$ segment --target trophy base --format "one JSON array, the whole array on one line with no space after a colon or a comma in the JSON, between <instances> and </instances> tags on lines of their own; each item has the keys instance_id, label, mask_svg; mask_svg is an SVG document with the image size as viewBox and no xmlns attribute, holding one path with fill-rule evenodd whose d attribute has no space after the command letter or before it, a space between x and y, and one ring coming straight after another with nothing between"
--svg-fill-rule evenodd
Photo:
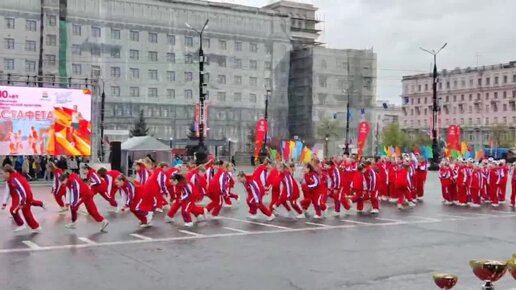
<instances>
[{"instance_id":1,"label":"trophy base","mask_svg":"<svg viewBox=\"0 0 516 290\"><path fill-rule=\"evenodd\" d=\"M482 290L495 290L494 284L491 282L487 282L483 285Z\"/></svg>"}]
</instances>

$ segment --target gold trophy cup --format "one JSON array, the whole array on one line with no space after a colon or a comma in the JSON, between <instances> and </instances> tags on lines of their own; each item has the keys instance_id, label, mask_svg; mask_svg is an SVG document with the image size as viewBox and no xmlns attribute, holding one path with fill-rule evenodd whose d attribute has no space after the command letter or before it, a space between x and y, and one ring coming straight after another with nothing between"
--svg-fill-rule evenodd
<instances>
[{"instance_id":1,"label":"gold trophy cup","mask_svg":"<svg viewBox=\"0 0 516 290\"><path fill-rule=\"evenodd\" d=\"M434 283L441 289L451 289L456 285L458 281L458 277L456 275L444 273L434 273L433 276Z\"/></svg>"},{"instance_id":2,"label":"gold trophy cup","mask_svg":"<svg viewBox=\"0 0 516 290\"><path fill-rule=\"evenodd\" d=\"M472 269L474 274L481 280L485 282L482 289L485 290L494 290L494 282L498 281L504 275L507 270L507 263L502 261L488 260L471 260L470 265Z\"/></svg>"},{"instance_id":3,"label":"gold trophy cup","mask_svg":"<svg viewBox=\"0 0 516 290\"><path fill-rule=\"evenodd\" d=\"M516 254L513 254L512 258L511 259L507 261L508 268L510 273L515 280L516 278Z\"/></svg>"}]
</instances>

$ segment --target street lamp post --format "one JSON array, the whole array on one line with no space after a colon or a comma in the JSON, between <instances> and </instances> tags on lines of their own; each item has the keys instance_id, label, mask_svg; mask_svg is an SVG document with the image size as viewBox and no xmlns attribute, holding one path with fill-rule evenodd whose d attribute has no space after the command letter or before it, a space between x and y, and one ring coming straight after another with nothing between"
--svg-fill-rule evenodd
<instances>
[{"instance_id":1,"label":"street lamp post","mask_svg":"<svg viewBox=\"0 0 516 290\"><path fill-rule=\"evenodd\" d=\"M325 139L325 157L328 158L330 156L328 150L329 152L329 145L328 147L329 140L329 136L330 135L326 134Z\"/></svg>"},{"instance_id":2,"label":"street lamp post","mask_svg":"<svg viewBox=\"0 0 516 290\"><path fill-rule=\"evenodd\" d=\"M228 138L228 150L230 160L231 158L231 154L232 156L231 151L231 145L232 141L231 138Z\"/></svg>"},{"instance_id":3,"label":"street lamp post","mask_svg":"<svg viewBox=\"0 0 516 290\"><path fill-rule=\"evenodd\" d=\"M206 29L208 25L209 19L207 19L204 24L201 30L199 31L191 26L190 24L186 23L185 24L188 28L194 31L199 34L199 93L200 109L199 132L199 139L198 146L196 154L197 163L204 163L207 157L207 152L206 147L204 143L204 131L205 123L204 125L205 107L205 103L206 93L204 90L206 86L204 79L204 65L205 59L202 44L203 46L203 40L202 38L204 30Z\"/></svg>"},{"instance_id":4,"label":"street lamp post","mask_svg":"<svg viewBox=\"0 0 516 290\"><path fill-rule=\"evenodd\" d=\"M99 159L102 163L104 160L105 151L104 148L104 129L105 109L105 97L106 99L105 92L105 83L103 79L99 79L102 83L101 103L100 118L100 150Z\"/></svg>"},{"instance_id":5,"label":"street lamp post","mask_svg":"<svg viewBox=\"0 0 516 290\"><path fill-rule=\"evenodd\" d=\"M347 90L347 96L346 115L346 126L345 135L346 141L345 145L344 154L348 155L350 154L349 147L349 132L350 114L350 90Z\"/></svg>"},{"instance_id":6,"label":"street lamp post","mask_svg":"<svg viewBox=\"0 0 516 290\"><path fill-rule=\"evenodd\" d=\"M446 47L447 43L445 43L441 48L436 51L434 50L428 50L420 47L421 50L430 54L433 55L434 64L433 71L433 105L432 110L433 114L432 123L432 151L433 156L431 164L429 168L431 170L438 170L439 166L440 156L440 152L438 143L437 132L437 124L439 108L437 94L437 88L438 76L436 62L436 58L439 52Z\"/></svg>"},{"instance_id":7,"label":"street lamp post","mask_svg":"<svg viewBox=\"0 0 516 290\"><path fill-rule=\"evenodd\" d=\"M171 137L169 139L169 146L172 150L173 147L173 143L174 139L175 138Z\"/></svg>"},{"instance_id":8,"label":"street lamp post","mask_svg":"<svg viewBox=\"0 0 516 290\"><path fill-rule=\"evenodd\" d=\"M267 157L267 151L266 146L268 133L268 129L269 125L267 123L267 128L265 133L264 140L259 156L260 158L260 162L263 162ZM266 90L265 101L265 106L264 117L265 121L268 121L268 106L269 98L271 94L271 90L269 89Z\"/></svg>"}]
</instances>

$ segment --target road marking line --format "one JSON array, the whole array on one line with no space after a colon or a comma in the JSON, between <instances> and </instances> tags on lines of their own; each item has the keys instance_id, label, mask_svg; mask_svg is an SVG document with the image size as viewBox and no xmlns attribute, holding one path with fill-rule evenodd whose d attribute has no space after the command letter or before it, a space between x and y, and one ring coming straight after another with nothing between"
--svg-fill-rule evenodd
<instances>
[{"instance_id":1,"label":"road marking line","mask_svg":"<svg viewBox=\"0 0 516 290\"><path fill-rule=\"evenodd\" d=\"M28 249L37 250L43 248L41 247L35 243L31 241L27 240L25 240L21 242L26 245L26 246L30 248Z\"/></svg>"},{"instance_id":2,"label":"road marking line","mask_svg":"<svg viewBox=\"0 0 516 290\"><path fill-rule=\"evenodd\" d=\"M205 235L193 232L186 230L179 230L179 232L193 236L200 237L204 237Z\"/></svg>"},{"instance_id":3,"label":"road marking line","mask_svg":"<svg viewBox=\"0 0 516 290\"><path fill-rule=\"evenodd\" d=\"M399 223L406 223L405 221L392 219L386 218L375 218L375 220L385 221Z\"/></svg>"},{"instance_id":4,"label":"road marking line","mask_svg":"<svg viewBox=\"0 0 516 290\"><path fill-rule=\"evenodd\" d=\"M287 227L279 226L271 224L262 223L258 222L245 220L233 218L225 217L220 217L220 219L223 219L235 221L252 224L259 225L267 227L271 227L280 229L284 230L288 230L293 229Z\"/></svg>"},{"instance_id":5,"label":"road marking line","mask_svg":"<svg viewBox=\"0 0 516 290\"><path fill-rule=\"evenodd\" d=\"M341 221L346 222L358 224L363 225L379 225L381 224L370 223L362 222L351 220L342 219Z\"/></svg>"},{"instance_id":6,"label":"road marking line","mask_svg":"<svg viewBox=\"0 0 516 290\"><path fill-rule=\"evenodd\" d=\"M323 227L331 227L331 226L323 224L310 222L305 222L305 224L318 226Z\"/></svg>"},{"instance_id":7,"label":"road marking line","mask_svg":"<svg viewBox=\"0 0 516 290\"><path fill-rule=\"evenodd\" d=\"M223 228L231 231L234 231L240 233L251 233L248 231L242 230L234 228L229 227L225 227Z\"/></svg>"},{"instance_id":8,"label":"road marking line","mask_svg":"<svg viewBox=\"0 0 516 290\"><path fill-rule=\"evenodd\" d=\"M460 216L456 215L442 214L438 214L438 216L447 217L449 217L457 219L466 220L471 219L471 217Z\"/></svg>"},{"instance_id":9,"label":"road marking line","mask_svg":"<svg viewBox=\"0 0 516 290\"><path fill-rule=\"evenodd\" d=\"M147 240L148 241L153 240L153 238L145 236L140 234L139 234L134 233L130 234L130 236L143 240Z\"/></svg>"},{"instance_id":10,"label":"road marking line","mask_svg":"<svg viewBox=\"0 0 516 290\"><path fill-rule=\"evenodd\" d=\"M91 240L85 237L79 237L78 240L80 240L86 243L87 244L97 244L97 242Z\"/></svg>"},{"instance_id":11,"label":"road marking line","mask_svg":"<svg viewBox=\"0 0 516 290\"><path fill-rule=\"evenodd\" d=\"M483 217L481 216L492 217L500 217L500 215L486 214L478 213L474 213L466 212L468 213L463 213L463 214L472 216L476 216L479 217L477 216Z\"/></svg>"},{"instance_id":12,"label":"road marking line","mask_svg":"<svg viewBox=\"0 0 516 290\"><path fill-rule=\"evenodd\" d=\"M443 220L439 219L425 217L412 215L410 215L406 217L410 217L420 219L431 222L439 222Z\"/></svg>"},{"instance_id":13,"label":"road marking line","mask_svg":"<svg viewBox=\"0 0 516 290\"><path fill-rule=\"evenodd\" d=\"M516 213L512 212L508 212L496 210L492 210L489 212L493 212L494 214L494 212L503 214L512 215L516 215Z\"/></svg>"}]
</instances>

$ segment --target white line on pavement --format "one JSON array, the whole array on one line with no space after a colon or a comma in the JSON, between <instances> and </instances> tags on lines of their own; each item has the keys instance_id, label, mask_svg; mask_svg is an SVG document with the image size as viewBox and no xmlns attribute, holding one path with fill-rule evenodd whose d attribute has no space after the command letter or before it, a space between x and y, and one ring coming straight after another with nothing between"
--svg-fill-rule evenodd
<instances>
[{"instance_id":1,"label":"white line on pavement","mask_svg":"<svg viewBox=\"0 0 516 290\"><path fill-rule=\"evenodd\" d=\"M271 224L262 223L254 221L251 221L240 219L225 217L220 217L220 219L223 219L235 221L252 224L259 225L267 227L271 227L286 230L291 229L291 228L280 226L275 225Z\"/></svg>"},{"instance_id":2,"label":"white line on pavement","mask_svg":"<svg viewBox=\"0 0 516 290\"><path fill-rule=\"evenodd\" d=\"M372 223L362 222L351 220L342 219L341 221L346 222L353 223L361 225L380 225L382 224L378 224Z\"/></svg>"},{"instance_id":3,"label":"white line on pavement","mask_svg":"<svg viewBox=\"0 0 516 290\"><path fill-rule=\"evenodd\" d=\"M310 222L305 222L305 224L317 226L324 227L330 227L330 225L323 224Z\"/></svg>"},{"instance_id":4,"label":"white line on pavement","mask_svg":"<svg viewBox=\"0 0 516 290\"><path fill-rule=\"evenodd\" d=\"M41 247L35 243L31 241L27 240L22 241L23 245L24 244L32 250L37 250L43 248Z\"/></svg>"},{"instance_id":5,"label":"white line on pavement","mask_svg":"<svg viewBox=\"0 0 516 290\"><path fill-rule=\"evenodd\" d=\"M387 218L377 218L379 217L375 218L375 220L385 221L399 223L405 223L404 221L400 220L391 219Z\"/></svg>"},{"instance_id":6,"label":"white line on pavement","mask_svg":"<svg viewBox=\"0 0 516 290\"><path fill-rule=\"evenodd\" d=\"M438 214L438 216L447 217L449 217L457 219L466 220L471 218L472 217L467 217L454 215L442 214Z\"/></svg>"},{"instance_id":7,"label":"white line on pavement","mask_svg":"<svg viewBox=\"0 0 516 290\"><path fill-rule=\"evenodd\" d=\"M95 242L85 237L79 237L78 240L80 240L86 243L87 244L97 244L97 242Z\"/></svg>"},{"instance_id":8,"label":"white line on pavement","mask_svg":"<svg viewBox=\"0 0 516 290\"><path fill-rule=\"evenodd\" d=\"M469 213L462 213L465 215L475 216L479 217L477 216L493 217L499 217L500 215L487 214L477 213L473 213L467 212Z\"/></svg>"},{"instance_id":9,"label":"white line on pavement","mask_svg":"<svg viewBox=\"0 0 516 290\"><path fill-rule=\"evenodd\" d=\"M425 217L412 215L410 215L406 217L410 217L415 218L431 222L439 222L442 220L438 219Z\"/></svg>"},{"instance_id":10,"label":"white line on pavement","mask_svg":"<svg viewBox=\"0 0 516 290\"><path fill-rule=\"evenodd\" d=\"M154 240L150 237L149 237L139 234L134 233L130 234L130 236L143 240L148 240L146 241Z\"/></svg>"},{"instance_id":11,"label":"white line on pavement","mask_svg":"<svg viewBox=\"0 0 516 290\"><path fill-rule=\"evenodd\" d=\"M193 236L200 237L204 237L205 235L193 232L186 230L179 230L179 232Z\"/></svg>"},{"instance_id":12,"label":"white line on pavement","mask_svg":"<svg viewBox=\"0 0 516 290\"><path fill-rule=\"evenodd\" d=\"M225 227L223 228L231 231L234 231L240 233L249 233L249 231L247 231L239 229L229 227Z\"/></svg>"}]
</instances>

